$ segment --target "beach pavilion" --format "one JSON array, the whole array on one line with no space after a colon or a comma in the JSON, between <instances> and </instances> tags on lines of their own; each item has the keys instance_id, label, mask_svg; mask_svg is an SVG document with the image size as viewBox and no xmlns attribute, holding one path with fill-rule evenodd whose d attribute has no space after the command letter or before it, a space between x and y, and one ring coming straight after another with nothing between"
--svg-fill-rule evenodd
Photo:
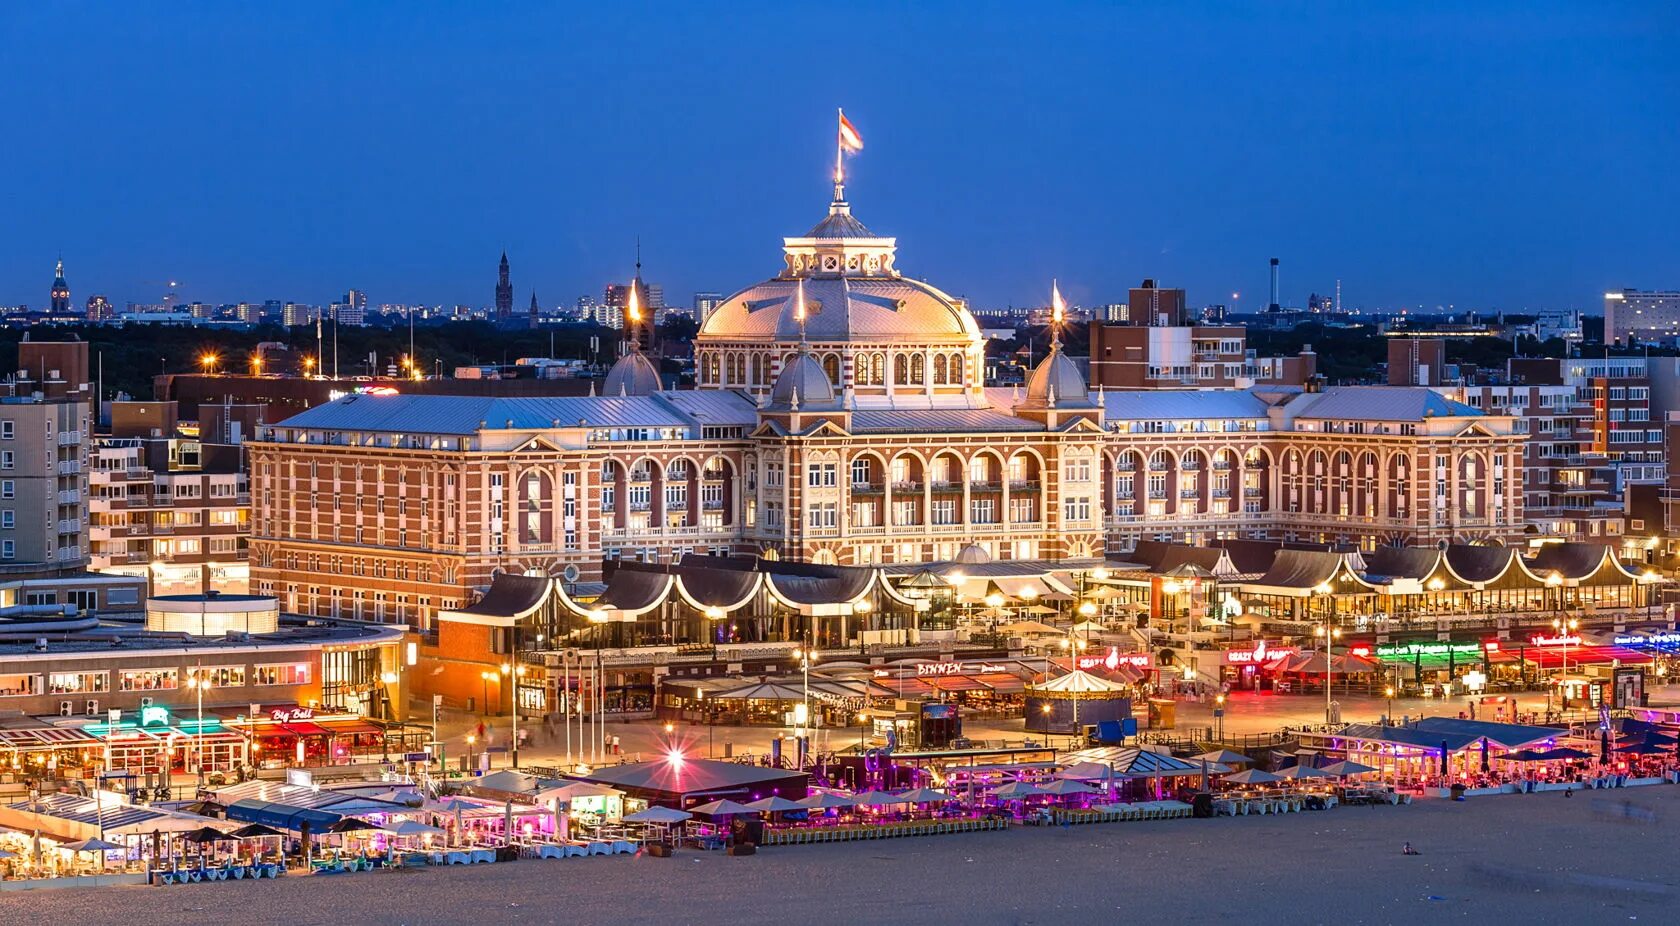
<instances>
[{"instance_id":1,"label":"beach pavilion","mask_svg":"<svg viewBox=\"0 0 1680 926\"><path fill-rule=\"evenodd\" d=\"M661 759L600 768L585 775L575 776L580 780L608 785L621 791L629 798L654 805L690 810L695 806L720 799L734 800L744 804L775 795L794 801L808 796L810 775L801 771L674 755Z\"/></svg>"},{"instance_id":2,"label":"beach pavilion","mask_svg":"<svg viewBox=\"0 0 1680 926\"><path fill-rule=\"evenodd\" d=\"M1334 732L1302 733L1302 745L1322 753L1337 754L1380 770L1386 780L1416 780L1473 775L1487 770L1490 762L1501 758L1504 754L1535 746L1550 748L1569 732L1563 728L1444 717L1426 717L1405 725L1349 724Z\"/></svg>"}]
</instances>

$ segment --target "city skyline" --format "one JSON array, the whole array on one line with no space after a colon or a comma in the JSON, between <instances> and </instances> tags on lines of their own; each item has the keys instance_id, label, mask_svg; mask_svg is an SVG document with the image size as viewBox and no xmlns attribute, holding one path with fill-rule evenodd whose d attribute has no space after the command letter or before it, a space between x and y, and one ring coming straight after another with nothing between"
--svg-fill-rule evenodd
<instances>
[{"instance_id":1,"label":"city skyline","mask_svg":"<svg viewBox=\"0 0 1680 926\"><path fill-rule=\"evenodd\" d=\"M1192 302L1263 306L1268 258L1281 257L1287 303L1341 284L1349 307L1595 308L1605 289L1672 287L1679 234L1657 212L1617 207L1668 198L1680 183L1664 165L1661 131L1678 112L1674 65L1657 54L1677 29L1666 11L1530 16L1518 10L1320 18L1298 11L1040 9L1027 28L997 10L956 20L938 4L851 30L817 10L748 18L711 9L482 12L463 22L374 8L343 11L327 31L309 14L189 8L80 17L50 5L4 13L21 54L9 106L17 133L54 125L53 142L21 146L13 160L12 221L0 234L0 302L46 305L51 261L64 256L75 305L97 292L118 303L155 301L172 278L183 300L289 299L321 303L354 284L379 302L490 305L495 255L508 251L521 300L533 290L571 299L629 275L640 236L648 275L678 295L761 274L766 232L797 235L824 207L833 105L844 105L871 144L850 166L854 208L872 228L919 242L903 257L906 274L939 279L979 307L1036 304L1053 275L1073 302L1111 301L1146 276L1189 289ZM593 37L627 35L631 63L603 69ZM63 54L114 62L126 79L114 89L104 69L51 67ZM283 67L254 68L248 53L259 43ZM808 65L843 56L843 78ZM542 55L547 41L573 52L556 63ZM927 48L914 37L938 28L947 40Z\"/></svg>"}]
</instances>

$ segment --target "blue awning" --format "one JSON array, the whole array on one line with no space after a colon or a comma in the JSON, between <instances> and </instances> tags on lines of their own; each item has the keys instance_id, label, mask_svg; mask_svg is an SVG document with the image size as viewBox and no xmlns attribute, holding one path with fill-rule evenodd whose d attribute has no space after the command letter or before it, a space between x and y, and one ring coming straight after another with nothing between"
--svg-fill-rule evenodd
<instances>
[{"instance_id":1,"label":"blue awning","mask_svg":"<svg viewBox=\"0 0 1680 926\"><path fill-rule=\"evenodd\" d=\"M259 823L276 828L299 831L306 822L314 833L319 831L343 818L342 814L299 806L248 799L242 799L228 806L226 813L227 819L250 823Z\"/></svg>"}]
</instances>

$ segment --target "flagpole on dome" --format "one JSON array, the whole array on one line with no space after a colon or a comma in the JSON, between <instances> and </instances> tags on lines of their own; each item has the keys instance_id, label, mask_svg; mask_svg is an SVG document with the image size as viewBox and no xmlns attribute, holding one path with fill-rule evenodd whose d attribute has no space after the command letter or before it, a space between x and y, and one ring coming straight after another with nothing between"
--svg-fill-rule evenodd
<instances>
[{"instance_id":1,"label":"flagpole on dome","mask_svg":"<svg viewBox=\"0 0 1680 926\"><path fill-rule=\"evenodd\" d=\"M834 202L844 202L843 161L845 143L844 132L844 125L845 119L842 108L837 107L836 157L834 175Z\"/></svg>"},{"instance_id":2,"label":"flagpole on dome","mask_svg":"<svg viewBox=\"0 0 1680 926\"><path fill-rule=\"evenodd\" d=\"M1059 350L1060 344L1061 327L1064 321L1065 311L1065 303L1060 293L1057 281L1053 279L1052 289L1051 344L1051 351Z\"/></svg>"}]
</instances>

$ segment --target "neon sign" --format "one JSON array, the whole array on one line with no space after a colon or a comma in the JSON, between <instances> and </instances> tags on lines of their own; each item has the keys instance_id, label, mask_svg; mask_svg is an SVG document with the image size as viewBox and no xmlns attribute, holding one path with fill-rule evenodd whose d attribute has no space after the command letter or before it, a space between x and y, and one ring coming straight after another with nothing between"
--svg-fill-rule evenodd
<instances>
[{"instance_id":1,"label":"neon sign","mask_svg":"<svg viewBox=\"0 0 1680 926\"><path fill-rule=\"evenodd\" d=\"M1123 665L1141 668L1149 667L1153 661L1149 653L1119 653L1117 647L1111 647L1106 655L1089 655L1079 657L1076 661L1076 668L1083 670L1099 667L1112 671Z\"/></svg>"},{"instance_id":2,"label":"neon sign","mask_svg":"<svg viewBox=\"0 0 1680 926\"><path fill-rule=\"evenodd\" d=\"M1227 650L1225 654L1226 662L1234 664L1255 664L1269 661L1275 658L1297 654L1299 650L1295 647L1268 647L1263 641L1259 641L1250 650Z\"/></svg>"},{"instance_id":3,"label":"neon sign","mask_svg":"<svg viewBox=\"0 0 1680 926\"><path fill-rule=\"evenodd\" d=\"M1680 633L1669 632L1667 633L1659 633L1642 636L1626 635L1619 635L1613 638L1613 644L1620 646L1663 646L1680 645Z\"/></svg>"},{"instance_id":4,"label":"neon sign","mask_svg":"<svg viewBox=\"0 0 1680 926\"><path fill-rule=\"evenodd\" d=\"M917 664L917 676L942 676L963 675L971 672L980 674L1005 672L1006 666L986 663L970 664L959 662L936 662Z\"/></svg>"},{"instance_id":5,"label":"neon sign","mask_svg":"<svg viewBox=\"0 0 1680 926\"><path fill-rule=\"evenodd\" d=\"M140 709L140 723L142 727L154 725L168 725L170 721L170 716L167 708L158 706L147 706Z\"/></svg>"},{"instance_id":6,"label":"neon sign","mask_svg":"<svg viewBox=\"0 0 1680 926\"><path fill-rule=\"evenodd\" d=\"M294 707L292 708L275 708L270 711L270 716L273 721L282 723L309 720L313 718L315 713L314 708L304 707Z\"/></svg>"},{"instance_id":7,"label":"neon sign","mask_svg":"<svg viewBox=\"0 0 1680 926\"><path fill-rule=\"evenodd\" d=\"M1538 634L1530 637L1530 643L1536 646L1573 646L1582 644L1582 637L1578 635L1567 634L1551 636Z\"/></svg>"},{"instance_id":8,"label":"neon sign","mask_svg":"<svg viewBox=\"0 0 1680 926\"><path fill-rule=\"evenodd\" d=\"M1407 643L1389 644L1381 644L1376 647L1376 653L1379 658L1402 658L1409 659L1421 656L1448 656L1471 658L1480 658L1484 651L1490 652L1497 651L1497 644L1491 643L1436 641L1416 641Z\"/></svg>"}]
</instances>

